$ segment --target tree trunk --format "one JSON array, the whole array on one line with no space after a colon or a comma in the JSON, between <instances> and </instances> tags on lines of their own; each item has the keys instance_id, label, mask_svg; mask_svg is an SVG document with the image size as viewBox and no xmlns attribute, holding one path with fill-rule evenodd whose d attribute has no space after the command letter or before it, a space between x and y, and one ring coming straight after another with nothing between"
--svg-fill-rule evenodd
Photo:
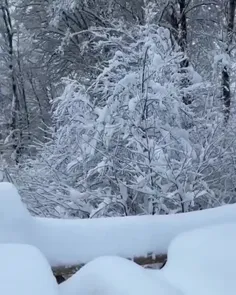
<instances>
[{"instance_id":1,"label":"tree trunk","mask_svg":"<svg viewBox=\"0 0 236 295\"><path fill-rule=\"evenodd\" d=\"M184 88L189 86L190 82L188 75L188 72L189 60L187 57L187 19L185 11L186 11L188 4L189 6L190 0L186 5L186 0L177 0L176 2L171 4L168 20L171 26L172 30L172 34L175 40L183 53L184 58L180 64L180 73L181 73L183 77L181 81L181 86L184 90ZM189 94L184 94L182 98L184 103L187 105L191 104L192 100L192 99Z\"/></svg>"},{"instance_id":2,"label":"tree trunk","mask_svg":"<svg viewBox=\"0 0 236 295\"><path fill-rule=\"evenodd\" d=\"M10 128L10 132L12 135L12 147L15 154L15 160L17 164L21 155L22 135L22 123L20 117L21 117L20 110L20 104L19 95L17 87L17 83L14 60L14 46L13 33L14 35L12 24L8 0L4 0L1 5L0 8L2 12L2 15L5 33L7 49L8 49L8 60L9 64L8 66L10 75L11 83L12 94L11 115L10 122L9 124Z\"/></svg>"},{"instance_id":3,"label":"tree trunk","mask_svg":"<svg viewBox=\"0 0 236 295\"><path fill-rule=\"evenodd\" d=\"M30 124L28 106L26 96L25 84L24 80L24 76L21 64L21 57L19 49L19 37L18 35L17 54L18 76L18 87L20 103L20 109L22 110L21 114L23 126L22 127L25 132L24 131L23 135L24 145L23 143L22 148L23 150L25 146L27 146L30 141Z\"/></svg>"},{"instance_id":4,"label":"tree trunk","mask_svg":"<svg viewBox=\"0 0 236 295\"><path fill-rule=\"evenodd\" d=\"M230 114L231 99L230 78L229 68L228 65L224 65L222 72L222 92L223 102L224 120L227 125L227 121L228 122ZM234 23L235 18L236 0L228 0L227 17L228 15L227 22L227 29L226 50L226 54L230 56L230 48L232 44L233 37Z\"/></svg>"}]
</instances>

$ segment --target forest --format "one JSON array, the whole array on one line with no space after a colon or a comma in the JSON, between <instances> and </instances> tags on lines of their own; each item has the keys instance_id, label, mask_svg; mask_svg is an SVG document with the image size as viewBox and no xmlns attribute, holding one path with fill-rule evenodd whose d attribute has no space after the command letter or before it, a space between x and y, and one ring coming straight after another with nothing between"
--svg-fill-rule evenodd
<instances>
[{"instance_id":1,"label":"forest","mask_svg":"<svg viewBox=\"0 0 236 295\"><path fill-rule=\"evenodd\" d=\"M236 54L236 0L0 0L0 295L216 295L235 294L236 234Z\"/></svg>"},{"instance_id":2,"label":"forest","mask_svg":"<svg viewBox=\"0 0 236 295\"><path fill-rule=\"evenodd\" d=\"M137 215L162 215L200 210L234 203L236 196L236 184L235 59L235 16L236 0L128 0L53 0L49 1L29 0L0 0L0 7L0 162L1 180L15 183L32 216L67 218L89 218Z\"/></svg>"}]
</instances>

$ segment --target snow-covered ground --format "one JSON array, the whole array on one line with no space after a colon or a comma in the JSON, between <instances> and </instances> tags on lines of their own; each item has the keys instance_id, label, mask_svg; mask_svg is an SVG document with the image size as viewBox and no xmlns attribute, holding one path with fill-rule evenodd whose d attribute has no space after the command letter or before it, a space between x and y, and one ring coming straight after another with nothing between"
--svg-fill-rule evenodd
<instances>
[{"instance_id":1,"label":"snow-covered ground","mask_svg":"<svg viewBox=\"0 0 236 295\"><path fill-rule=\"evenodd\" d=\"M54 277L51 270L50 266L44 257L39 250L33 247L28 245L18 244L0 244L0 294L3 295L58 295L58 286Z\"/></svg>"},{"instance_id":2,"label":"snow-covered ground","mask_svg":"<svg viewBox=\"0 0 236 295\"><path fill-rule=\"evenodd\" d=\"M0 243L7 243L11 242L20 243L26 243L36 246L45 255L51 266L56 266L73 265L82 263L86 263L98 257L102 256L113 255L132 258L140 256L144 256L149 253L153 253L157 255L166 253L169 245L173 239L179 234L189 230L209 225L236 222L236 205L232 205L190 213L164 216L142 216L92 219L80 220L64 220L40 218L32 218L21 202L20 197L16 189L12 184L6 183L0 183Z\"/></svg>"},{"instance_id":3,"label":"snow-covered ground","mask_svg":"<svg viewBox=\"0 0 236 295\"><path fill-rule=\"evenodd\" d=\"M107 295L111 294L118 295L125 294L132 295L151 294L166 295L216 295L235 294L236 286L235 274L236 256L236 223L234 224L225 224L206 227L181 234L172 241L168 251L168 261L165 267L160 270L148 270L141 267L130 261L117 257L103 257L96 259L89 263L70 279L59 286L60 295L75 295L79 294L90 295L94 294L101 295Z\"/></svg>"},{"instance_id":4,"label":"snow-covered ground","mask_svg":"<svg viewBox=\"0 0 236 295\"><path fill-rule=\"evenodd\" d=\"M235 278L236 252L236 206L234 205L199 212L169 216L153 216L86 220L56 220L40 218L33 218L24 207L14 186L7 183L1 183L0 191L0 294L7 295L107 295L156 295L216 295L235 294L236 284ZM166 253L168 248L168 261L165 267L160 270L145 269L128 260L113 255L132 257L145 254L152 251L157 254ZM65 282L58 286L52 274L50 265L73 264L92 260L73 276Z\"/></svg>"}]
</instances>

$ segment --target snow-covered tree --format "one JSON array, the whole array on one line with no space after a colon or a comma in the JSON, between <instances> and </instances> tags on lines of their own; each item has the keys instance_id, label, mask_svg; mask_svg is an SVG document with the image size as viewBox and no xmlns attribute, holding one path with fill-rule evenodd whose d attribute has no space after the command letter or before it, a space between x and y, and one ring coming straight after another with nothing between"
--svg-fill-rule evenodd
<instances>
[{"instance_id":1,"label":"snow-covered tree","mask_svg":"<svg viewBox=\"0 0 236 295\"><path fill-rule=\"evenodd\" d=\"M66 0L58 1L10 0L1 2L0 55L1 138L0 142L3 178L17 183L31 211L36 215L93 217L115 215L148 214L180 212L235 202L235 111L234 92L235 62L234 37L232 33L234 1L207 2L202 0L191 1L179 0L174 1L118 0L88 0L84 1ZM18 146L24 148L16 168L6 155L6 151L11 153L15 135ZM222 112L227 92L230 96L230 110ZM19 101L18 105L12 104L14 90ZM11 27L9 32L9 19L4 20L4 13L11 17ZM222 74L226 68L228 75L222 84ZM12 40L12 52L9 46L8 31ZM10 121L16 117L17 122Z\"/></svg>"},{"instance_id":2,"label":"snow-covered tree","mask_svg":"<svg viewBox=\"0 0 236 295\"><path fill-rule=\"evenodd\" d=\"M63 199L67 207L72 206L72 212L80 211L91 217L95 216L121 214L121 215L166 213L189 210L200 197L212 195L212 191L200 181L205 177L201 174L202 163L199 163L201 146L192 140L196 128L194 111L198 109L199 98L206 94L200 76L189 66L188 78L191 82L190 86L183 88L181 81L186 73L180 72L181 62L185 57L180 49L173 50L169 30L153 25L132 27L129 31L112 29L98 46L103 49L118 43L117 49L112 57L104 63L101 72L90 86L86 87L73 80L65 80L65 91L54 103L54 130L52 140L41 149L40 156L29 170L30 176L26 181L35 183L35 192L41 196L46 186L52 201L57 193L57 199ZM186 93L196 97L194 106L186 106L182 98ZM41 183L44 187L39 194ZM36 173L34 178L32 171ZM97 34L96 28L93 33Z\"/></svg>"}]
</instances>

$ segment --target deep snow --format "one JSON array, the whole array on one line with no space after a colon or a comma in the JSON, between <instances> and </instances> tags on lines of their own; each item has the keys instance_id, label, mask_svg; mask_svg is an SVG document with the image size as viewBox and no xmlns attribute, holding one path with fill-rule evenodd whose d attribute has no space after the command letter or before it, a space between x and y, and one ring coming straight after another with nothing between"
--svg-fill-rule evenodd
<instances>
[{"instance_id":1,"label":"deep snow","mask_svg":"<svg viewBox=\"0 0 236 295\"><path fill-rule=\"evenodd\" d=\"M139 256L144 256L149 253L153 253L157 255L166 253L170 242L180 233L189 230L204 226L230 222L236 222L236 205L232 205L196 212L182 214L163 216L142 216L92 219L80 220L63 220L31 217L24 207L20 200L20 197L15 187L9 183L0 183L0 243L7 243L11 242L32 244L39 248L48 260L51 266L57 266L74 265L82 263L86 263L100 256L115 255L123 257L131 258Z\"/></svg>"},{"instance_id":2,"label":"deep snow","mask_svg":"<svg viewBox=\"0 0 236 295\"><path fill-rule=\"evenodd\" d=\"M236 284L235 277L236 253L236 206L232 205L214 209L191 213L168 216L150 216L86 220L57 220L31 217L20 201L20 197L15 187L8 183L0 183L0 294L7 295L75 295L79 294L88 295L123 295L156 295L213 295L235 294ZM168 248L168 262L162 270L148 270L120 257L109 257L103 255L118 255L128 257L143 255L152 251L157 254L166 253ZM49 263L54 266L61 265L75 264L88 261L99 256L103 256L90 262L66 282L58 286L52 274ZM34 245L39 249L23 243Z\"/></svg>"},{"instance_id":3,"label":"deep snow","mask_svg":"<svg viewBox=\"0 0 236 295\"><path fill-rule=\"evenodd\" d=\"M236 271L236 223L234 224L224 224L215 226L211 226L184 233L175 238L170 245L168 252L168 262L161 272L166 279L177 288L183 291L184 294L200 295L225 295L223 294L232 295L236 293L236 281L235 277Z\"/></svg>"},{"instance_id":4,"label":"deep snow","mask_svg":"<svg viewBox=\"0 0 236 295\"><path fill-rule=\"evenodd\" d=\"M141 267L130 261L117 257L101 257L89 263L67 281L59 286L60 295L75 295L79 294L90 295L94 294L101 295L107 295L111 294L118 295L124 294L129 295L157 294L162 295L216 295L235 294L236 286L235 273L236 257L235 253L236 245L236 223L211 226L186 232L176 237L171 243L168 252L168 261L165 267L161 270L148 270Z\"/></svg>"},{"instance_id":5,"label":"deep snow","mask_svg":"<svg viewBox=\"0 0 236 295\"><path fill-rule=\"evenodd\" d=\"M50 266L39 250L34 247L28 245L18 244L0 244L0 294L3 295L58 295L58 286L54 277L51 270Z\"/></svg>"}]
</instances>

